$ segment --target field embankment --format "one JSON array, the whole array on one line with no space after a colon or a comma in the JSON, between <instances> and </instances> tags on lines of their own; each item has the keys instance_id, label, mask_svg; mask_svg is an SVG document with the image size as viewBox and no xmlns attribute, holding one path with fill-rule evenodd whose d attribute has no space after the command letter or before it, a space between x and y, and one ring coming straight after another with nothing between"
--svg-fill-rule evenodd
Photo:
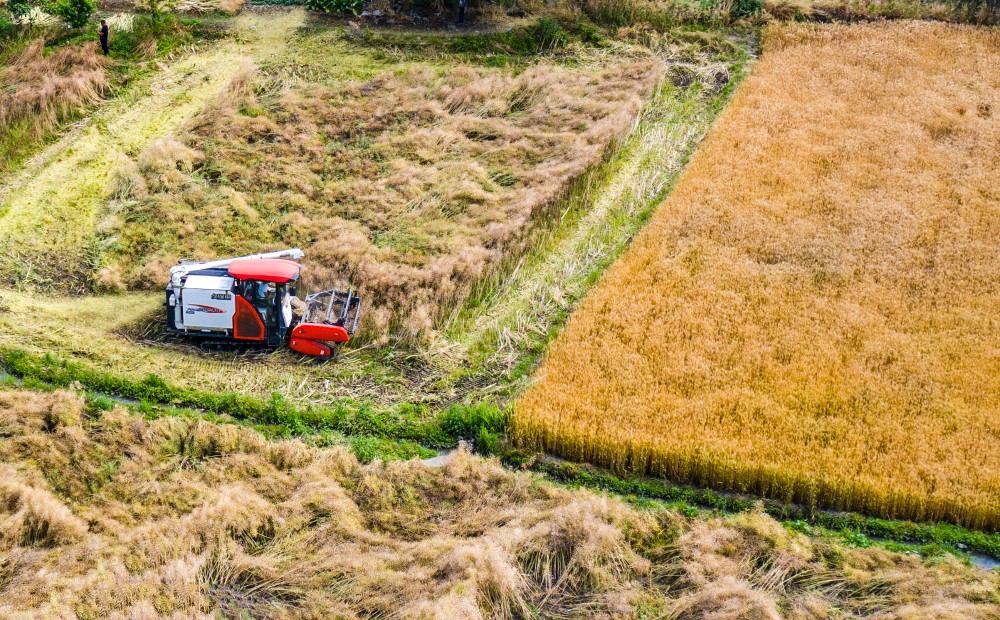
<instances>
[{"instance_id":1,"label":"field embankment","mask_svg":"<svg viewBox=\"0 0 1000 620\"><path fill-rule=\"evenodd\" d=\"M567 457L651 473L679 481L875 515L950 521L990 529L1000 527L1000 425L1000 335L996 323L1000 261L994 247L1000 231L996 208L1000 190L1000 41L996 31L926 23L901 22L869 25L783 28L769 33L762 59L652 222L581 306L550 350L533 389L519 402L514 420L519 439Z\"/></svg>"},{"instance_id":2,"label":"field embankment","mask_svg":"<svg viewBox=\"0 0 1000 620\"><path fill-rule=\"evenodd\" d=\"M121 410L89 408L77 393L0 392L0 568L0 615L11 620L58 618L360 618L516 618L533 616L571 618L667 617L679 619L821 618L833 613L898 618L931 613L940 618L989 618L997 616L997 575L944 557L930 562L877 549L854 550L787 531L765 515L746 514L728 519L687 519L662 508L640 512L611 498L563 490L460 452L434 469L415 461L361 465L344 449L319 449L294 441L271 442L249 429L175 417L146 420Z\"/></svg>"}]
</instances>

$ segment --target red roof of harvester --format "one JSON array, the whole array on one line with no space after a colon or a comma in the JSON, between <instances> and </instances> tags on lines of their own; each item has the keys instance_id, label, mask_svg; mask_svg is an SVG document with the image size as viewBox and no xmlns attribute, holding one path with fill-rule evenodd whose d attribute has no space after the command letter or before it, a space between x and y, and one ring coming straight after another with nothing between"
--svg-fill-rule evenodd
<instances>
[{"instance_id":1,"label":"red roof of harvester","mask_svg":"<svg viewBox=\"0 0 1000 620\"><path fill-rule=\"evenodd\" d=\"M264 258L260 259L237 259L232 261L228 268L228 273L233 277L241 280L246 279L280 283L292 280L298 276L301 266L294 261L282 259Z\"/></svg>"}]
</instances>

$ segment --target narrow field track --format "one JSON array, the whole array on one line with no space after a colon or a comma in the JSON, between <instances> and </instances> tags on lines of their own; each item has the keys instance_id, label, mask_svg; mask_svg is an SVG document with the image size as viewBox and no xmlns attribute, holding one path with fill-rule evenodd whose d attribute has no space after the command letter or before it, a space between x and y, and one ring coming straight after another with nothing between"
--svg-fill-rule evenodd
<instances>
[{"instance_id":1,"label":"narrow field track","mask_svg":"<svg viewBox=\"0 0 1000 620\"><path fill-rule=\"evenodd\" d=\"M109 175L122 154L134 155L153 140L173 134L229 82L244 65L265 60L280 50L287 39L305 20L304 10L288 11L246 12L235 20L236 35L203 52L190 55L167 67L155 77L148 90L137 99L127 96L108 104L84 124L74 129L34 158L0 188L0 269L17 273L47 272L64 273L72 272L92 237L107 199Z\"/></svg>"}]
</instances>

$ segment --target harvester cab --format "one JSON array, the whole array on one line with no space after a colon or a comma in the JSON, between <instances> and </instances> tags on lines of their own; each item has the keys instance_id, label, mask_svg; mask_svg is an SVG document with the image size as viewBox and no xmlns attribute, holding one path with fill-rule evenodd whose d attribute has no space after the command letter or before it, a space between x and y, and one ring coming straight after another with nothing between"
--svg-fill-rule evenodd
<instances>
[{"instance_id":1,"label":"harvester cab","mask_svg":"<svg viewBox=\"0 0 1000 620\"><path fill-rule=\"evenodd\" d=\"M301 269L299 261L305 254L299 248L208 262L181 261L170 269L170 282L166 289L166 325L169 333L194 337L209 345L256 345L274 348L285 342L298 353L320 357L331 357L336 347L348 341L357 328L362 302L352 289L346 292L333 289L308 295L304 301L297 298L297 285Z\"/></svg>"}]
</instances>

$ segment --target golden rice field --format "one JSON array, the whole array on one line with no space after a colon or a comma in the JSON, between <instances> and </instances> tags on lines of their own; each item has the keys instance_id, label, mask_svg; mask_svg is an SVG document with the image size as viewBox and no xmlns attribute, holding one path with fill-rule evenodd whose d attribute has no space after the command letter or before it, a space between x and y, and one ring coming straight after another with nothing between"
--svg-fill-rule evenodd
<instances>
[{"instance_id":1,"label":"golden rice field","mask_svg":"<svg viewBox=\"0 0 1000 620\"><path fill-rule=\"evenodd\" d=\"M761 60L654 219L583 303L550 350L533 387L518 401L515 422L518 440L571 458L645 472L677 481L883 516L945 520L992 530L1000 525L1000 32L934 23L899 22L845 26L787 26L768 34Z\"/></svg>"}]
</instances>

